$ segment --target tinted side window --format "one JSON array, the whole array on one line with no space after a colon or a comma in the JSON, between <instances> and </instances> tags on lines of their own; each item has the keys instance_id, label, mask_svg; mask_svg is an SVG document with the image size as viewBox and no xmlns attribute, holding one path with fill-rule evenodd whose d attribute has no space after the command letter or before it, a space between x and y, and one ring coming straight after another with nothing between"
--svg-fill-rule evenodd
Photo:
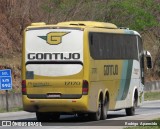
<instances>
[{"instance_id":1,"label":"tinted side window","mask_svg":"<svg viewBox=\"0 0 160 129\"><path fill-rule=\"evenodd\" d=\"M122 34L115 34L103 33L91 32L90 34L89 32L89 37L90 51L91 57L94 59L100 60L107 59L138 59L137 45L137 41L136 36L132 35Z\"/></svg>"}]
</instances>

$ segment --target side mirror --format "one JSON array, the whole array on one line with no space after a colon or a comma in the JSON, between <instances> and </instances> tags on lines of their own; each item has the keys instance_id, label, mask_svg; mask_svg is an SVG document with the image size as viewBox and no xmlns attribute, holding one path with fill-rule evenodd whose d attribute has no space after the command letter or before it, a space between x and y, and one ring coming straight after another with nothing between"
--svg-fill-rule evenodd
<instances>
[{"instance_id":1,"label":"side mirror","mask_svg":"<svg viewBox=\"0 0 160 129\"><path fill-rule=\"evenodd\" d=\"M151 55L149 51L144 51L144 56L146 57L147 63L147 68L151 69L152 67L152 59Z\"/></svg>"},{"instance_id":2,"label":"side mirror","mask_svg":"<svg viewBox=\"0 0 160 129\"><path fill-rule=\"evenodd\" d=\"M147 63L147 68L151 69L152 67L152 61L151 57L146 57Z\"/></svg>"}]
</instances>

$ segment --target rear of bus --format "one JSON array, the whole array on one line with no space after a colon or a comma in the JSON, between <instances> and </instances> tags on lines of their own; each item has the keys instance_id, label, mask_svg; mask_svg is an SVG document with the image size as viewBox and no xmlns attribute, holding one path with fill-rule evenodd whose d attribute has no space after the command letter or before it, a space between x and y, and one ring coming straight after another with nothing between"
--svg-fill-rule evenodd
<instances>
[{"instance_id":1,"label":"rear of bus","mask_svg":"<svg viewBox=\"0 0 160 129\"><path fill-rule=\"evenodd\" d=\"M43 112L55 112L59 113L68 112L84 112L88 110L87 105L88 101L87 97L88 91L88 83L84 77L84 66L83 41L84 37L83 30L79 28L72 28L42 25L43 26L38 26L34 25L26 28L24 34L23 50L22 59L22 83L23 105L25 111L40 113Z\"/></svg>"}]
</instances>

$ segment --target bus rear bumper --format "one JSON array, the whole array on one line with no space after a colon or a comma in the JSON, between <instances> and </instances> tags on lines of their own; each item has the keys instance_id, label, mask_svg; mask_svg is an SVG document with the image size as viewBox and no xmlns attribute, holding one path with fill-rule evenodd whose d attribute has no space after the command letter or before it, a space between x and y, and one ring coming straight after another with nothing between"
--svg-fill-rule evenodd
<instances>
[{"instance_id":1,"label":"bus rear bumper","mask_svg":"<svg viewBox=\"0 0 160 129\"><path fill-rule=\"evenodd\" d=\"M26 96L28 95L23 95L22 100L23 98L23 108L25 111L32 112L62 112L67 113L72 112L70 113L75 112L87 112L88 110L88 97L85 95L84 95L79 99L30 99Z\"/></svg>"}]
</instances>

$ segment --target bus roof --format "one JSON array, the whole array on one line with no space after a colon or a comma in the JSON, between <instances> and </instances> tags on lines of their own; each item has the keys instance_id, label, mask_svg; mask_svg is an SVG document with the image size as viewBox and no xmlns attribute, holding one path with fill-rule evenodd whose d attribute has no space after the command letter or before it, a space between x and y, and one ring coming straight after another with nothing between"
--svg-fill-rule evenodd
<instances>
[{"instance_id":1,"label":"bus roof","mask_svg":"<svg viewBox=\"0 0 160 129\"><path fill-rule=\"evenodd\" d=\"M36 27L41 28L52 27L50 28L55 27L67 27L71 28L69 27L73 28L71 27L82 28L94 28L92 29L97 28L108 29L112 29L123 30L124 33L129 34L137 35L141 36L140 35L137 31L131 30L128 28L122 27L118 27L114 24L105 22L87 21L68 21L64 22L60 22L56 24L49 24L47 25L46 23L42 22L32 23L31 26L27 27L28 28L34 28Z\"/></svg>"},{"instance_id":2,"label":"bus roof","mask_svg":"<svg viewBox=\"0 0 160 129\"><path fill-rule=\"evenodd\" d=\"M70 21L66 22L61 22L56 25L64 26L68 26L72 25L77 26L83 26L86 27L84 26L89 27L102 28L117 29L118 28L115 24L102 22L88 21Z\"/></svg>"},{"instance_id":3,"label":"bus roof","mask_svg":"<svg viewBox=\"0 0 160 129\"><path fill-rule=\"evenodd\" d=\"M95 28L99 28L114 29L118 29L118 27L114 24L110 23L91 21L68 21L66 22L60 22L56 24L51 24L47 25L46 23L42 22L32 23L30 27L29 25L29 28L36 27L34 26L38 27L55 26L70 27L78 27L83 28L88 27Z\"/></svg>"}]
</instances>

